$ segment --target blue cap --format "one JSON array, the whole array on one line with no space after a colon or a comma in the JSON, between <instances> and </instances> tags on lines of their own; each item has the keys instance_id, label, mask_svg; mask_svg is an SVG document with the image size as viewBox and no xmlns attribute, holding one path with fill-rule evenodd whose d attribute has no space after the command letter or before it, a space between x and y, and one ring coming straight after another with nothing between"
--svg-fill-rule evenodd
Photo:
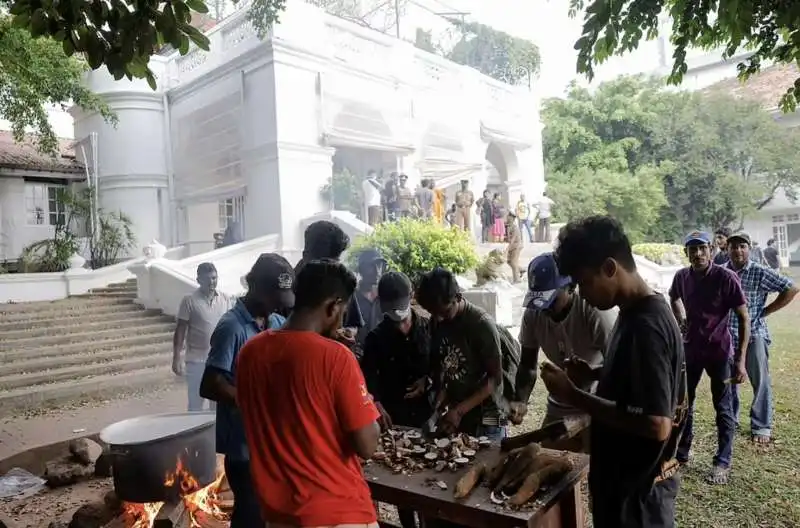
<instances>
[{"instance_id":1,"label":"blue cap","mask_svg":"<svg viewBox=\"0 0 800 528\"><path fill-rule=\"evenodd\" d=\"M560 275L553 253L544 253L533 259L528 266L528 291L523 302L523 307L541 310L549 308L554 301L558 290L572 284L572 277Z\"/></svg>"},{"instance_id":2,"label":"blue cap","mask_svg":"<svg viewBox=\"0 0 800 528\"><path fill-rule=\"evenodd\" d=\"M685 246L697 244L711 244L711 236L708 232L702 231L694 231L685 236L684 242Z\"/></svg>"}]
</instances>

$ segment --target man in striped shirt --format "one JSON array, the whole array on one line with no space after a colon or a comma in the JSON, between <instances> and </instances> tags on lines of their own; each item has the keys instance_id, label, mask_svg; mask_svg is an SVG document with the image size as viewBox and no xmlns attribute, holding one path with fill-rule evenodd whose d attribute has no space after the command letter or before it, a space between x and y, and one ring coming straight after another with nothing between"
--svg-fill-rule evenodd
<instances>
[{"instance_id":1,"label":"man in striped shirt","mask_svg":"<svg viewBox=\"0 0 800 528\"><path fill-rule=\"evenodd\" d=\"M751 440L763 446L771 441L772 415L773 410L771 382L768 363L771 338L765 318L789 304L799 291L792 281L771 268L750 260L752 243L750 237L745 233L737 233L728 238L728 251L730 259L726 266L737 274L740 278L751 320L751 330L746 359L746 371L754 392L754 396L751 408ZM737 318L731 318L730 329L735 343L738 339L739 327ZM734 390L733 399L734 414L738 423L739 409L738 390ZM778 294L771 303L767 304L767 298L770 293Z\"/></svg>"}]
</instances>

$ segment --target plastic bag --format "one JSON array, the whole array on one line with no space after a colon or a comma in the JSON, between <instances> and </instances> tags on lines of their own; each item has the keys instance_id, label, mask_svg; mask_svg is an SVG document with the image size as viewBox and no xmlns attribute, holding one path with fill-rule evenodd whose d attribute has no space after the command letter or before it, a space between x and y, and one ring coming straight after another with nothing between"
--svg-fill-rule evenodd
<instances>
[{"instance_id":1,"label":"plastic bag","mask_svg":"<svg viewBox=\"0 0 800 528\"><path fill-rule=\"evenodd\" d=\"M21 468L13 468L0 478L0 498L9 498L7 497L22 498L37 494L44 486L47 481Z\"/></svg>"}]
</instances>

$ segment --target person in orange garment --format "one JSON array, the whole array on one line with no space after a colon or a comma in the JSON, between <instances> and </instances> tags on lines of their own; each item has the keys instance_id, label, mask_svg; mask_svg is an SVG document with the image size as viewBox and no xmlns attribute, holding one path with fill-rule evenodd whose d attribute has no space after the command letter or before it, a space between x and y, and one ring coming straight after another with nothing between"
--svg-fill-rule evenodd
<instances>
[{"instance_id":1,"label":"person in orange garment","mask_svg":"<svg viewBox=\"0 0 800 528\"><path fill-rule=\"evenodd\" d=\"M296 277L294 309L281 330L263 332L249 341L241 350L238 363L237 402L241 410L250 453L251 475L264 520L270 528L325 527L347 526L377 528L377 516L359 459L369 459L376 450L379 438L378 413L355 357L344 345L332 339L341 326L344 313L356 286L356 278L343 264L330 260L312 261L305 264Z\"/></svg>"}]
</instances>

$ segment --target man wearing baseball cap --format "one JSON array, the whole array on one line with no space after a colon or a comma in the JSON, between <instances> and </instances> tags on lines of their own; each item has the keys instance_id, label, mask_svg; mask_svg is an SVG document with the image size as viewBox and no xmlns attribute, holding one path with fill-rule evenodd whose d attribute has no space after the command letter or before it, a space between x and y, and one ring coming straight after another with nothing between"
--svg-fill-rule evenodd
<instances>
[{"instance_id":1,"label":"man wearing baseball cap","mask_svg":"<svg viewBox=\"0 0 800 528\"><path fill-rule=\"evenodd\" d=\"M383 317L378 301L378 295L377 286L387 266L387 261L376 248L366 248L359 253L357 259L357 270L359 277L358 285L348 305L344 323L344 327L348 329L353 336L354 341L349 345L359 360L362 356L364 343L368 334L382 321ZM356 322L361 323L355 327Z\"/></svg>"},{"instance_id":2,"label":"man wearing baseball cap","mask_svg":"<svg viewBox=\"0 0 800 528\"><path fill-rule=\"evenodd\" d=\"M378 284L378 297L383 319L366 337L361 365L368 389L381 416L380 423L383 430L396 426L420 428L433 413L433 407L429 398L432 383L428 376L430 371L429 358L430 350L429 319L412 308L413 285L407 276L400 272L388 272L382 276ZM399 508L398 513L401 524L404 528L412 528L416 526L414 510Z\"/></svg>"},{"instance_id":3,"label":"man wearing baseball cap","mask_svg":"<svg viewBox=\"0 0 800 528\"><path fill-rule=\"evenodd\" d=\"M250 460L241 413L237 403L237 392L235 383L237 359L240 350L248 340L261 332L264 328L273 329L281 327L286 320L279 314L293 308L295 297L293 292L294 270L285 258L277 254L270 253L260 255L246 276L247 293L236 302L235 306L221 317L210 339L210 349L200 388L200 396L217 402L216 435L216 451L225 456L225 470L235 501L230 528L248 528L263 525L258 502L252 485L250 471Z\"/></svg>"},{"instance_id":4,"label":"man wearing baseball cap","mask_svg":"<svg viewBox=\"0 0 800 528\"><path fill-rule=\"evenodd\" d=\"M725 266L738 275L746 298L747 308L751 318L750 338L747 348L745 368L753 389L754 396L751 407L750 416L752 441L759 445L769 444L772 437L772 419L773 403L768 361L771 338L765 318L788 305L798 293L798 289L791 280L774 270L751 259L752 241L747 233L736 233L727 238L727 244L729 259ZM739 407L738 389L734 386L733 395L733 411L734 417L738 423ZM735 343L739 339L739 327L737 318L731 318L730 330ZM778 295L767 305L767 296L773 292Z\"/></svg>"},{"instance_id":5,"label":"man wearing baseball cap","mask_svg":"<svg viewBox=\"0 0 800 528\"><path fill-rule=\"evenodd\" d=\"M535 383L540 347L549 361L568 371L574 382L580 389L590 391L594 390L605 355L606 342L616 319L616 313L598 310L590 305L575 292L572 279L560 274L553 253L545 253L533 259L528 266L528 279L529 289L523 304L525 311L520 331L520 341L522 349L521 361L516 378L516 401L511 404L513 423L521 423L527 409L527 404ZM543 425L571 416L584 413L549 395ZM558 447L579 451L585 450L588 435L583 435L569 444Z\"/></svg>"},{"instance_id":6,"label":"man wearing baseball cap","mask_svg":"<svg viewBox=\"0 0 800 528\"><path fill-rule=\"evenodd\" d=\"M693 407L697 387L705 370L710 379L712 399L715 408L718 445L707 480L709 484L727 484L730 472L735 431L732 384L743 382L746 378L745 364L750 331L750 322L744 293L738 276L728 268L713 263L712 238L709 233L697 230L688 234L684 239L685 251L691 265L676 272L669 293L672 311L683 332L687 380L688 406L685 429L681 437L676 458L682 464L688 464L693 437ZM729 328L732 311L740 330L737 341L733 342Z\"/></svg>"}]
</instances>

